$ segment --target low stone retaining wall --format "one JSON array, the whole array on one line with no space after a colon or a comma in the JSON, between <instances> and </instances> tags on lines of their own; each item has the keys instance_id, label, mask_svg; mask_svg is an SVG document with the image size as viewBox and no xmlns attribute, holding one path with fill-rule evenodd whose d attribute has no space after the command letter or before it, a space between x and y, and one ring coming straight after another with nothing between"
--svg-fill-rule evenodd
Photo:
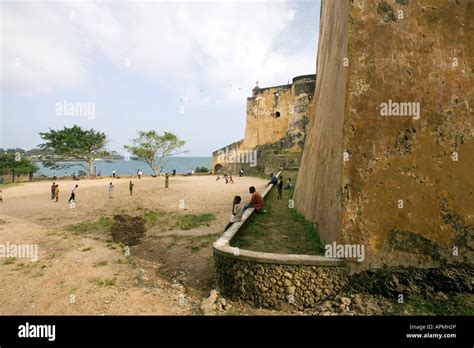
<instances>
[{"instance_id":1,"label":"low stone retaining wall","mask_svg":"<svg viewBox=\"0 0 474 348\"><path fill-rule=\"evenodd\" d=\"M218 288L223 295L229 298L242 300L254 306L268 308L280 309L290 307L300 310L316 306L327 299L342 291L346 284L348 276L348 270L345 260L328 258L321 256L264 253L231 247L230 243L253 213L255 209L247 209L241 222L233 224L213 245L214 261ZM269 185L261 196L265 197L273 186Z\"/></svg>"},{"instance_id":2,"label":"low stone retaining wall","mask_svg":"<svg viewBox=\"0 0 474 348\"><path fill-rule=\"evenodd\" d=\"M280 309L291 306L300 310L316 306L342 290L346 284L347 274L346 268L339 265L314 265L275 263L262 263L255 260L245 260L239 257L230 257L215 251L214 256L218 287L223 295L230 298L243 300L254 306L259 307Z\"/></svg>"}]
</instances>

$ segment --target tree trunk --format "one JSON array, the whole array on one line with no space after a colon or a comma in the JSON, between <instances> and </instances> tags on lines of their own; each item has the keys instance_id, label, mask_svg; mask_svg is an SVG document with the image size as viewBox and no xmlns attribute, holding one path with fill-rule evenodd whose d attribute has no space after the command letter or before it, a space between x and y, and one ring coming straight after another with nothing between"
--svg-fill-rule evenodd
<instances>
[{"instance_id":1,"label":"tree trunk","mask_svg":"<svg viewBox=\"0 0 474 348\"><path fill-rule=\"evenodd\" d=\"M89 159L89 175L90 177L95 176L95 174L93 170L93 163L94 159Z\"/></svg>"},{"instance_id":2,"label":"tree trunk","mask_svg":"<svg viewBox=\"0 0 474 348\"><path fill-rule=\"evenodd\" d=\"M147 162L150 167L153 171L153 175L156 176L157 174L156 168L154 166L153 160L150 161L149 159Z\"/></svg>"}]
</instances>

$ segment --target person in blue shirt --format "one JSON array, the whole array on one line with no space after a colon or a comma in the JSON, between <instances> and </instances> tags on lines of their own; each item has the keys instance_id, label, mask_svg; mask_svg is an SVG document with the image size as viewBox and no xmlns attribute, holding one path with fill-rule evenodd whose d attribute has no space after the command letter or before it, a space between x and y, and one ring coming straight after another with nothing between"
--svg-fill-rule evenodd
<instances>
[{"instance_id":1,"label":"person in blue shirt","mask_svg":"<svg viewBox=\"0 0 474 348\"><path fill-rule=\"evenodd\" d=\"M271 184L276 184L278 180L276 176L272 173L270 175L271 179L268 183L267 186Z\"/></svg>"}]
</instances>

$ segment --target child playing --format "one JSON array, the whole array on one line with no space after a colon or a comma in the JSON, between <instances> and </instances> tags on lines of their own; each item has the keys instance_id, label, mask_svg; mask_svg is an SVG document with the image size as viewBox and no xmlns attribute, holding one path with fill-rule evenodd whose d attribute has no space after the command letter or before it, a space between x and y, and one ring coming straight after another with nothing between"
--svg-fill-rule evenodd
<instances>
[{"instance_id":1,"label":"child playing","mask_svg":"<svg viewBox=\"0 0 474 348\"><path fill-rule=\"evenodd\" d=\"M130 197L133 193L133 189L134 185L130 179L129 185L130 195Z\"/></svg>"},{"instance_id":2,"label":"child playing","mask_svg":"<svg viewBox=\"0 0 474 348\"><path fill-rule=\"evenodd\" d=\"M59 191L59 186L57 183L55 186L55 202L58 202L60 190Z\"/></svg>"},{"instance_id":3,"label":"child playing","mask_svg":"<svg viewBox=\"0 0 474 348\"><path fill-rule=\"evenodd\" d=\"M281 200L282 198L283 182L283 176L280 176L280 177L278 181L278 198L276 199Z\"/></svg>"},{"instance_id":4,"label":"child playing","mask_svg":"<svg viewBox=\"0 0 474 348\"><path fill-rule=\"evenodd\" d=\"M112 198L112 195L114 187L111 181L109 184L108 190L109 194L109 198Z\"/></svg>"},{"instance_id":5,"label":"child playing","mask_svg":"<svg viewBox=\"0 0 474 348\"><path fill-rule=\"evenodd\" d=\"M232 213L229 224L225 227L225 232L233 223L237 222L240 222L242 218L243 214L243 208L241 204L241 197L239 196L235 196L233 202Z\"/></svg>"}]
</instances>

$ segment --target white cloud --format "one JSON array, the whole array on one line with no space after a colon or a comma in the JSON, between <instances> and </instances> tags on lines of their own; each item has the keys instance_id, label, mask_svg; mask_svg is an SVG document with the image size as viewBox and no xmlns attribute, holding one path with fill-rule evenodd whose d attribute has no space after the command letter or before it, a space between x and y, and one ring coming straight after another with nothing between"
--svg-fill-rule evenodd
<instances>
[{"instance_id":1,"label":"white cloud","mask_svg":"<svg viewBox=\"0 0 474 348\"><path fill-rule=\"evenodd\" d=\"M188 2L132 2L108 3L81 2L1 3L2 23L1 29L2 67L1 79L9 87L20 93L32 94L53 92L59 89L79 86L87 82L90 75L94 73L94 65L99 58L120 68L127 68L132 73L143 74L175 86L195 85L221 89L223 99L242 100L258 79L261 86L286 83L288 79L296 75L314 72L316 44L291 52L285 52L283 47L275 48L275 42L293 23L295 12L284 2ZM21 57L21 67L15 67L15 57Z\"/></svg>"}]
</instances>

